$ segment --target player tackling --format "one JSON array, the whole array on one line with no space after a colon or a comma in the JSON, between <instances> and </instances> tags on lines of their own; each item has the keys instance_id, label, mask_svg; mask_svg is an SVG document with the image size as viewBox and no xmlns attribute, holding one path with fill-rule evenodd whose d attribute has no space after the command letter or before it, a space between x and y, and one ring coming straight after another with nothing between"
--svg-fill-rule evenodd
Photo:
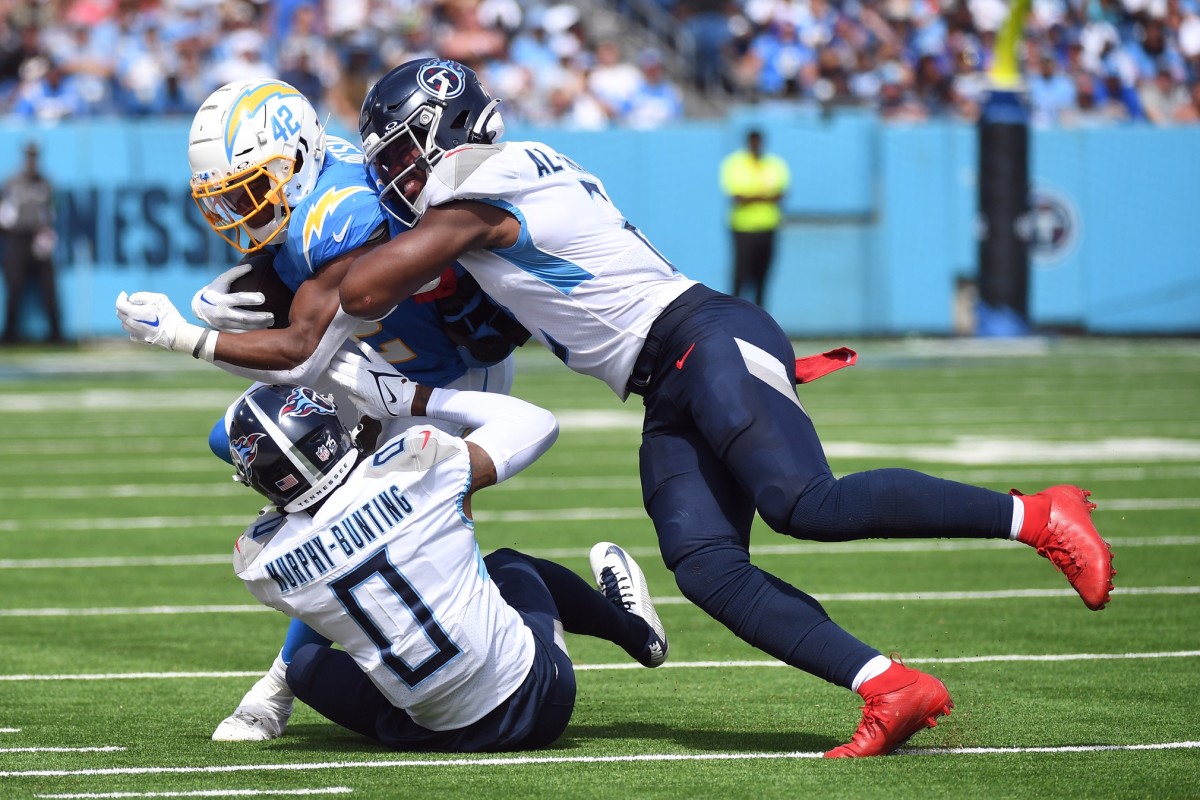
<instances>
[{"instance_id":1,"label":"player tackling","mask_svg":"<svg viewBox=\"0 0 1200 800\"><path fill-rule=\"evenodd\" d=\"M825 753L830 757L887 755L954 707L941 680L893 661L834 623L816 599L750 563L749 538L754 513L780 534L820 541L907 537L1011 538L1031 546L1063 572L1089 609L1100 610L1110 600L1112 552L1091 523L1089 493L1074 486L1056 486L1034 495L1004 494L903 469L879 469L835 478L814 426L797 398L792 379L794 354L787 335L763 309L690 280L664 258L618 209L599 178L543 142L502 142L503 125L497 107L472 70L452 61L428 59L402 64L379 80L366 96L359 125L370 172L394 216L415 221L412 231L355 259L340 287L341 307L352 316L374 319L413 294L448 260L458 260L498 302L569 367L604 381L623 401L630 393L642 396L645 410L640 466L644 502L658 535L661 553L683 594L750 644L795 667L861 694L866 701L861 721L849 742Z\"/></svg>"}]
</instances>

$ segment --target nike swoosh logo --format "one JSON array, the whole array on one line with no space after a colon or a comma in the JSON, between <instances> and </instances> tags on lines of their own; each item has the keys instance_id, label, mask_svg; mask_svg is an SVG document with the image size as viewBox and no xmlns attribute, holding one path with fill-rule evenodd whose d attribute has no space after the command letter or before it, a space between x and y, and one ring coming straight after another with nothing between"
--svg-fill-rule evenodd
<instances>
[{"instance_id":1,"label":"nike swoosh logo","mask_svg":"<svg viewBox=\"0 0 1200 800\"><path fill-rule=\"evenodd\" d=\"M342 242L348 230L351 220L348 218L339 232L331 234L333 240L338 243Z\"/></svg>"},{"instance_id":2,"label":"nike swoosh logo","mask_svg":"<svg viewBox=\"0 0 1200 800\"><path fill-rule=\"evenodd\" d=\"M691 345L683 355L683 356L676 361L676 369L682 369L686 360L696 345L694 341Z\"/></svg>"},{"instance_id":3,"label":"nike swoosh logo","mask_svg":"<svg viewBox=\"0 0 1200 800\"><path fill-rule=\"evenodd\" d=\"M430 431L427 430L422 432L424 436L424 439L422 443L422 450L426 447L431 435Z\"/></svg>"},{"instance_id":4,"label":"nike swoosh logo","mask_svg":"<svg viewBox=\"0 0 1200 800\"><path fill-rule=\"evenodd\" d=\"M158 327L160 323L159 319L157 316L151 320L139 319L135 318L134 321L140 323L144 324L151 327Z\"/></svg>"},{"instance_id":5,"label":"nike swoosh logo","mask_svg":"<svg viewBox=\"0 0 1200 800\"><path fill-rule=\"evenodd\" d=\"M202 292L200 298L200 302L209 305L215 306L215 304L207 299L206 294Z\"/></svg>"},{"instance_id":6,"label":"nike swoosh logo","mask_svg":"<svg viewBox=\"0 0 1200 800\"><path fill-rule=\"evenodd\" d=\"M375 376L380 393L386 403L390 404L396 402L397 398L393 391L387 385L387 383L382 379L387 376L375 374Z\"/></svg>"}]
</instances>

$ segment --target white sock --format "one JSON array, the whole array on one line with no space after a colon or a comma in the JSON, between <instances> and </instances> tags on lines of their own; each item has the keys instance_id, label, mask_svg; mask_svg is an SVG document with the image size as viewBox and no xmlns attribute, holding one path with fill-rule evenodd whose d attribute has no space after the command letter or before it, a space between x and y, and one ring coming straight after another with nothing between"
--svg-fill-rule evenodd
<instances>
[{"instance_id":1,"label":"white sock","mask_svg":"<svg viewBox=\"0 0 1200 800\"><path fill-rule=\"evenodd\" d=\"M884 673L893 664L892 660L882 655L878 655L869 660L860 670L855 677L850 688L857 693L862 685L862 684Z\"/></svg>"},{"instance_id":2,"label":"white sock","mask_svg":"<svg viewBox=\"0 0 1200 800\"><path fill-rule=\"evenodd\" d=\"M271 667L266 674L255 683L242 700L238 707L249 705L271 707L285 713L290 713L294 696L286 682L286 673L287 667L278 654Z\"/></svg>"},{"instance_id":3,"label":"white sock","mask_svg":"<svg viewBox=\"0 0 1200 800\"><path fill-rule=\"evenodd\" d=\"M270 669L267 674L273 678L279 683L286 687L286 677L287 665L282 659L282 650L274 660Z\"/></svg>"},{"instance_id":4,"label":"white sock","mask_svg":"<svg viewBox=\"0 0 1200 800\"><path fill-rule=\"evenodd\" d=\"M1024 518L1024 507L1019 496L1012 496L1013 506L1013 515L1009 537L1010 540L1016 540L1023 524Z\"/></svg>"}]
</instances>

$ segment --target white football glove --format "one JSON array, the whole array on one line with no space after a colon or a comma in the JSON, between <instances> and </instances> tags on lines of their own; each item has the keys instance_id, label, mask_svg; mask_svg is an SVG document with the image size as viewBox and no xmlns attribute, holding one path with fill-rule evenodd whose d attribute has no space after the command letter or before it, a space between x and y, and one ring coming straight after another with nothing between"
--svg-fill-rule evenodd
<instances>
[{"instance_id":1,"label":"white football glove","mask_svg":"<svg viewBox=\"0 0 1200 800\"><path fill-rule=\"evenodd\" d=\"M238 306L254 306L262 304L266 299L262 292L230 292L229 288L235 280L251 271L251 263L241 263L223 273L196 293L193 298L191 308L197 319L217 330L237 333L268 328L274 323L274 314L266 311L250 311Z\"/></svg>"},{"instance_id":2,"label":"white football glove","mask_svg":"<svg viewBox=\"0 0 1200 800\"><path fill-rule=\"evenodd\" d=\"M212 361L212 353L215 348L216 332L186 322L168 297L164 294L151 292L139 292L129 295L122 291L116 299L116 312L124 330L130 334L131 341L160 346L166 349L190 353L195 357Z\"/></svg>"},{"instance_id":3,"label":"white football glove","mask_svg":"<svg viewBox=\"0 0 1200 800\"><path fill-rule=\"evenodd\" d=\"M338 350L331 360L328 372L330 379L346 390L361 414L377 419L412 415L412 405L417 384L401 374L365 342L359 342L356 350L346 347Z\"/></svg>"}]
</instances>

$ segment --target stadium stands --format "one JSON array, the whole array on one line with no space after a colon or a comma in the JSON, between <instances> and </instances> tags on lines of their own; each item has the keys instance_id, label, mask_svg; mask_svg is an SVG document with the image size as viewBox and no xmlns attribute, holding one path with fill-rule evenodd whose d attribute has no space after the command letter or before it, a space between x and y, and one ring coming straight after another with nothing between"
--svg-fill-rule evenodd
<instances>
[{"instance_id":1,"label":"stadium stands","mask_svg":"<svg viewBox=\"0 0 1200 800\"><path fill-rule=\"evenodd\" d=\"M0 116L46 122L92 115L190 115L209 91L236 76L273 75L289 81L352 129L365 88L389 67L411 58L437 54L466 62L479 71L515 121L588 129L612 126L656 127L686 116L713 116L736 104L759 103L867 107L894 121L977 117L997 31L1009 14L1004 0L600 0L558 4L489 0L73 0L30 3L0 0ZM1162 125L1200 122L1200 0L1033 0L1020 56L1035 125L1057 126L1135 123Z\"/></svg>"}]
</instances>

